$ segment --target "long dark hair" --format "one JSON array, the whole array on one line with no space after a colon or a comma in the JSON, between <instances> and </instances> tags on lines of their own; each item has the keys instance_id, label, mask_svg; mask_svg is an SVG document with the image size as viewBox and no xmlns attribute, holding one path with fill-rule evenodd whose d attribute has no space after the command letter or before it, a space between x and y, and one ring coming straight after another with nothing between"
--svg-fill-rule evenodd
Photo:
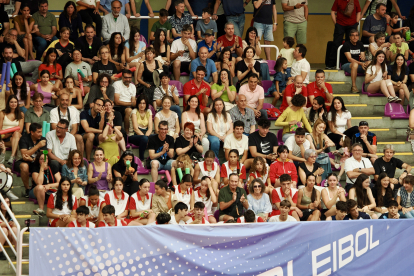
<instances>
[{"instance_id":1,"label":"long dark hair","mask_svg":"<svg viewBox=\"0 0 414 276\"><path fill-rule=\"evenodd\" d=\"M310 109L309 117L309 121L313 123L315 120L315 114L318 118L319 117L319 113L323 108L324 112L322 118L322 119L326 124L327 126L327 112L324 99L322 96L318 96L313 99L317 101L318 105L322 105L322 107L320 107L316 112L313 108L313 102L312 104L311 102L312 106Z\"/></svg>"},{"instance_id":2,"label":"long dark hair","mask_svg":"<svg viewBox=\"0 0 414 276\"><path fill-rule=\"evenodd\" d=\"M316 201L317 197L317 193L315 187L313 187L312 190L311 197L311 201L314 202ZM316 178L314 174L310 173L309 172L306 176L306 181L310 178L308 177L312 177L312 175L315 179L315 186L316 184ZM305 182L305 186L307 186L307 182Z\"/></svg>"},{"instance_id":3,"label":"long dark hair","mask_svg":"<svg viewBox=\"0 0 414 276\"><path fill-rule=\"evenodd\" d=\"M14 76L12 80L12 85L13 93L16 94L18 88L15 81L16 77L17 76L18 76L22 77L23 81L21 86L20 89L20 96L21 100L26 101L28 96L28 92L27 85L25 78L25 75L21 72L17 72Z\"/></svg>"},{"instance_id":4,"label":"long dark hair","mask_svg":"<svg viewBox=\"0 0 414 276\"><path fill-rule=\"evenodd\" d=\"M248 46L250 46L250 41L249 34L251 31L255 31L256 33L256 37L258 34L258 32L256 28L252 26L247 29L245 39L244 39Z\"/></svg>"},{"instance_id":5,"label":"long dark hair","mask_svg":"<svg viewBox=\"0 0 414 276\"><path fill-rule=\"evenodd\" d=\"M229 152L228 156L230 156L231 153L235 153L238 157L239 158L239 154L238 149L231 149ZM237 162L238 167L237 170L237 174L240 174L240 167L241 167L239 163L239 160ZM229 169L230 167L230 162L228 163L229 165Z\"/></svg>"},{"instance_id":6,"label":"long dark hair","mask_svg":"<svg viewBox=\"0 0 414 276\"><path fill-rule=\"evenodd\" d=\"M200 112L201 114L200 106L200 102L197 96L196 95L192 95L187 101L187 103L186 110L184 111L189 111L190 109L190 104L189 104L192 98L196 98L198 101L198 105L195 111L198 116L199 119L200 117Z\"/></svg>"},{"instance_id":7,"label":"long dark hair","mask_svg":"<svg viewBox=\"0 0 414 276\"><path fill-rule=\"evenodd\" d=\"M113 32L109 41L109 46L111 54L111 58L112 57L116 55L120 58L122 56L124 49L125 42L122 39L122 34L119 32ZM118 47L116 47L115 42L115 37L116 35L120 35L121 37L121 42ZM130 48L132 48L131 46L130 44Z\"/></svg>"},{"instance_id":8,"label":"long dark hair","mask_svg":"<svg viewBox=\"0 0 414 276\"><path fill-rule=\"evenodd\" d=\"M388 176L385 172L381 172L383 173L380 173L376 182L375 187L377 191L377 207L382 207L384 204L384 198L387 198L387 201L391 200L394 198L390 183L386 189L384 197L382 194L382 187L381 180ZM384 206L387 207L389 206Z\"/></svg>"},{"instance_id":9,"label":"long dark hair","mask_svg":"<svg viewBox=\"0 0 414 276\"><path fill-rule=\"evenodd\" d=\"M167 52L167 46L169 45L167 37L167 35L164 29L159 28L155 33L154 35L155 39L153 45L153 47L155 51L155 56L160 56L161 54L161 49L160 51L161 45L160 36L161 32L163 32L165 37L165 39L163 43L165 44L165 49Z\"/></svg>"},{"instance_id":10,"label":"long dark hair","mask_svg":"<svg viewBox=\"0 0 414 276\"><path fill-rule=\"evenodd\" d=\"M119 166L120 170L119 173L123 174L124 171L125 173L126 167L126 166L123 159L127 156L132 156L132 160L130 166L134 168L136 171L137 167L137 166L134 160L134 155L132 151L128 150L124 152L123 153L120 158L118 162L112 166L112 173L114 176L114 168L115 166ZM115 180L113 183L115 184ZM122 182L122 177L121 180Z\"/></svg>"},{"instance_id":11,"label":"long dark hair","mask_svg":"<svg viewBox=\"0 0 414 276\"><path fill-rule=\"evenodd\" d=\"M403 79L406 75L407 68L406 63L406 62L405 58L403 54L400 53L396 55L394 65L393 63L392 70L392 76L395 78L402 77ZM399 56L400 58L400 55L403 59L403 63L401 67L401 69L400 76L397 76L397 74L398 66L396 61Z\"/></svg>"},{"instance_id":12,"label":"long dark hair","mask_svg":"<svg viewBox=\"0 0 414 276\"><path fill-rule=\"evenodd\" d=\"M213 115L215 121L217 122L219 118L218 117L217 111L215 109L215 103L219 101L221 101L223 105L222 115L223 117L224 122L227 123L227 113L223 99L222 99L219 97L214 100L212 104L211 114Z\"/></svg>"},{"instance_id":13,"label":"long dark hair","mask_svg":"<svg viewBox=\"0 0 414 276\"><path fill-rule=\"evenodd\" d=\"M62 195L63 197L63 192L61 186L65 181L69 182L70 185L71 183L70 178L63 176L59 182L58 188L56 194L56 199L55 208L61 210L62 210L63 206ZM72 193L72 189L70 188L67 193L68 197L68 207L71 211L72 210L73 204Z\"/></svg>"},{"instance_id":14,"label":"long dark hair","mask_svg":"<svg viewBox=\"0 0 414 276\"><path fill-rule=\"evenodd\" d=\"M331 120L334 125L335 126L336 126L336 122L337 112L335 108L334 107L334 101L337 100L341 102L342 106L341 110L342 112L346 112L347 110L346 108L343 100L342 97L336 96L338 97L334 97L332 101L332 105L330 110L331 116Z\"/></svg>"},{"instance_id":15,"label":"long dark hair","mask_svg":"<svg viewBox=\"0 0 414 276\"><path fill-rule=\"evenodd\" d=\"M11 212L13 212L12 207L11 200L6 194L2 192L3 193L1 193L4 199L8 198L9 199L9 203L10 205L8 206ZM6 221L6 223L11 220L11 218L10 214L6 211L5 216L4 214ZM0 207L2 205L1 201L0 203ZM1 213L1 208L0 211Z\"/></svg>"},{"instance_id":16,"label":"long dark hair","mask_svg":"<svg viewBox=\"0 0 414 276\"><path fill-rule=\"evenodd\" d=\"M149 184L150 182L148 179L144 178L142 178L138 183L139 189L140 191L143 184L148 182Z\"/></svg>"},{"instance_id":17,"label":"long dark hair","mask_svg":"<svg viewBox=\"0 0 414 276\"><path fill-rule=\"evenodd\" d=\"M220 73L219 74L217 83L219 86L223 85L221 79L221 74L222 72L226 72L228 76L229 86L232 86L232 80L231 75L229 70L225 69L221 69Z\"/></svg>"},{"instance_id":18,"label":"long dark hair","mask_svg":"<svg viewBox=\"0 0 414 276\"><path fill-rule=\"evenodd\" d=\"M287 61L286 58L280 57L282 58L278 58L275 64L274 69L277 72L282 72L282 67L285 61Z\"/></svg>"},{"instance_id":19,"label":"long dark hair","mask_svg":"<svg viewBox=\"0 0 414 276\"><path fill-rule=\"evenodd\" d=\"M355 188L356 195L357 199L358 206L359 208L363 208L365 206L370 204L370 202L368 198L367 190L363 188L362 183L366 180L370 178L365 174L360 174L357 178L353 187Z\"/></svg>"},{"instance_id":20,"label":"long dark hair","mask_svg":"<svg viewBox=\"0 0 414 276\"><path fill-rule=\"evenodd\" d=\"M56 57L55 61L53 62L53 66L56 72L56 70L57 60L59 56L57 50L54 48L49 48L49 49L46 53L46 55L44 59L43 64L46 64L46 66L49 66L49 56L51 53L55 53Z\"/></svg>"},{"instance_id":21,"label":"long dark hair","mask_svg":"<svg viewBox=\"0 0 414 276\"><path fill-rule=\"evenodd\" d=\"M18 105L19 101L16 95L10 95L7 100L7 101L4 111L3 109L4 116L12 112L10 105L10 101L13 99L16 99L17 103L17 106L14 111L15 116L15 120L19 120L23 118L23 114L20 110Z\"/></svg>"},{"instance_id":22,"label":"long dark hair","mask_svg":"<svg viewBox=\"0 0 414 276\"><path fill-rule=\"evenodd\" d=\"M224 53L228 51L229 53L230 51L229 61L232 61L232 58L231 47L225 47L221 52L220 56L218 57L217 61L221 63L219 64L222 64L224 60L223 59Z\"/></svg>"},{"instance_id":23,"label":"long dark hair","mask_svg":"<svg viewBox=\"0 0 414 276\"><path fill-rule=\"evenodd\" d=\"M140 35L140 30L138 28L134 27L132 28L131 28L129 44L129 53L131 57L135 56L134 52L135 48L135 43L134 38L136 33L139 33ZM112 46L109 47L112 49ZM112 55L112 51L111 49L111 53ZM139 44L139 41L138 42Z\"/></svg>"},{"instance_id":24,"label":"long dark hair","mask_svg":"<svg viewBox=\"0 0 414 276\"><path fill-rule=\"evenodd\" d=\"M76 4L72 1L68 1L65 5L63 10L62 13L66 18L69 18L69 15L67 13L67 9L71 4L74 8L74 11L71 18L72 20L76 18L77 17L77 13Z\"/></svg>"},{"instance_id":25,"label":"long dark hair","mask_svg":"<svg viewBox=\"0 0 414 276\"><path fill-rule=\"evenodd\" d=\"M378 50L375 55L372 59L372 60L369 66L376 66L377 60L377 58L380 54L384 55L384 60L381 64L381 68L383 73L386 72L387 68L386 70L386 57L385 53L381 50Z\"/></svg>"},{"instance_id":26,"label":"long dark hair","mask_svg":"<svg viewBox=\"0 0 414 276\"><path fill-rule=\"evenodd\" d=\"M144 100L146 104L145 111L147 111L149 107L149 101L147 96L143 93L138 97L138 98L136 102L136 108L139 112L139 105L142 100Z\"/></svg>"}]
</instances>

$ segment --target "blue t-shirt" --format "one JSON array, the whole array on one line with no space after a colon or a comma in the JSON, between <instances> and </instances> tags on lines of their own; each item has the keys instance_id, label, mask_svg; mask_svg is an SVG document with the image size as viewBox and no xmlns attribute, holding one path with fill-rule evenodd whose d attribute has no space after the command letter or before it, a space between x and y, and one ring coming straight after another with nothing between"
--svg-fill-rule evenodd
<instances>
[{"instance_id":1,"label":"blue t-shirt","mask_svg":"<svg viewBox=\"0 0 414 276\"><path fill-rule=\"evenodd\" d=\"M366 17L363 27L363 30L370 32L368 33L376 34L380 32L385 32L387 27L387 22L385 17L380 19L381 20L374 19L376 18L372 15L370 15Z\"/></svg>"},{"instance_id":2,"label":"blue t-shirt","mask_svg":"<svg viewBox=\"0 0 414 276\"><path fill-rule=\"evenodd\" d=\"M213 41L211 47L208 46L204 40L203 40L198 43L198 48L196 49L200 49L201 47L205 47L207 48L209 53L214 50L214 46L216 43L216 41ZM214 54L209 58L214 61L217 59L216 53Z\"/></svg>"},{"instance_id":3,"label":"blue t-shirt","mask_svg":"<svg viewBox=\"0 0 414 276\"><path fill-rule=\"evenodd\" d=\"M95 118L93 118L91 113L91 109L87 110L85 110L81 112L80 117L80 121L85 120L86 120L90 128L100 129L99 126L101 119L100 112L99 114L98 112ZM81 134L85 133L85 131L82 126L82 124L80 124L79 134Z\"/></svg>"},{"instance_id":4,"label":"blue t-shirt","mask_svg":"<svg viewBox=\"0 0 414 276\"><path fill-rule=\"evenodd\" d=\"M232 16L244 14L244 6L243 8L244 1L242 0L222 0L221 3L222 1L223 8L226 16L229 16L234 15Z\"/></svg>"},{"instance_id":5,"label":"blue t-shirt","mask_svg":"<svg viewBox=\"0 0 414 276\"><path fill-rule=\"evenodd\" d=\"M200 16L198 17L202 16L202 11L203 9L208 7L210 1L208 0L188 0L190 6L193 11L194 14Z\"/></svg>"},{"instance_id":6,"label":"blue t-shirt","mask_svg":"<svg viewBox=\"0 0 414 276\"><path fill-rule=\"evenodd\" d=\"M143 48L147 46L146 45L144 42L140 41L139 40L139 45L138 52L134 52L134 56L140 53L141 53ZM125 47L129 49L130 49L129 41L128 40L125 44ZM133 39L132 37L131 39Z\"/></svg>"},{"instance_id":7,"label":"blue t-shirt","mask_svg":"<svg viewBox=\"0 0 414 276\"><path fill-rule=\"evenodd\" d=\"M214 61L210 59L207 59L206 66L207 73L204 79L207 82L209 82L210 77L212 73L217 72L216 66ZM199 66L203 66L199 58L197 58L191 62L191 70L189 80L191 81L193 78L194 80L193 72L196 72L196 68Z\"/></svg>"},{"instance_id":8,"label":"blue t-shirt","mask_svg":"<svg viewBox=\"0 0 414 276\"><path fill-rule=\"evenodd\" d=\"M204 34L207 30L211 30L214 32L212 33L217 33L217 25L215 21L213 20L209 20L211 21L207 24L205 24L203 20L198 20L197 23L196 27L196 31L201 31L201 35L204 36Z\"/></svg>"},{"instance_id":9,"label":"blue t-shirt","mask_svg":"<svg viewBox=\"0 0 414 276\"><path fill-rule=\"evenodd\" d=\"M387 72L388 72L387 75L390 76L391 76L391 80L395 82L401 81L401 83L404 79L406 75L407 76L410 74L409 67L408 67L405 65L402 66L405 67L405 75L394 75L393 72L393 65L388 65Z\"/></svg>"},{"instance_id":10,"label":"blue t-shirt","mask_svg":"<svg viewBox=\"0 0 414 276\"><path fill-rule=\"evenodd\" d=\"M364 212L359 212L359 214L357 220L364 219L371 219L371 217L367 214ZM345 216L343 220L350 220L350 216L351 217L349 214Z\"/></svg>"},{"instance_id":11,"label":"blue t-shirt","mask_svg":"<svg viewBox=\"0 0 414 276\"><path fill-rule=\"evenodd\" d=\"M107 11L111 13L111 4L113 0L101 0L100 3L100 5L104 7ZM126 6L131 1L127 0L121 0L119 1L123 4L122 5L120 13L124 15L126 15L125 5ZM133 10L131 15L134 15L134 11Z\"/></svg>"}]
</instances>

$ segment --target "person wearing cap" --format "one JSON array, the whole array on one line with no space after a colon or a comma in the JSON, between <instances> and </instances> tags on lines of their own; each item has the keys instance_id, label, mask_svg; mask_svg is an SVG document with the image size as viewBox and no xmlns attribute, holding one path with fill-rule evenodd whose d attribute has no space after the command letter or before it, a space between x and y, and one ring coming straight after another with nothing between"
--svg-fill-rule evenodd
<instances>
[{"instance_id":1,"label":"person wearing cap","mask_svg":"<svg viewBox=\"0 0 414 276\"><path fill-rule=\"evenodd\" d=\"M372 164L368 158L362 157L363 153L363 147L360 143L356 143L352 145L352 157L348 158L345 162L346 184L345 189L347 193L353 186L357 178L361 174L365 174L369 176L375 174L375 170Z\"/></svg>"},{"instance_id":2,"label":"person wearing cap","mask_svg":"<svg viewBox=\"0 0 414 276\"><path fill-rule=\"evenodd\" d=\"M368 122L364 121L361 121L358 128L358 132L353 135L351 140L353 144L357 143L361 144L363 148L363 152L362 156L370 159L373 164L375 161L378 157L376 154L377 148L377 138L375 134L371 132L369 132L369 127Z\"/></svg>"},{"instance_id":3,"label":"person wearing cap","mask_svg":"<svg viewBox=\"0 0 414 276\"><path fill-rule=\"evenodd\" d=\"M170 79L169 75L165 72L163 72L159 75L160 83L160 84L154 91L153 105L155 110L156 110L162 106L162 98L167 95L172 97L175 105L171 105L170 110L175 112L177 113L180 125L181 125L181 109L179 105L179 96L178 89L173 85L169 85Z\"/></svg>"},{"instance_id":4,"label":"person wearing cap","mask_svg":"<svg viewBox=\"0 0 414 276\"><path fill-rule=\"evenodd\" d=\"M221 46L213 39L215 39L213 30L209 29L204 32L204 40L201 40L198 44L198 49L205 47L208 49L208 53L207 58L212 60L215 61L217 60L217 54Z\"/></svg>"},{"instance_id":5,"label":"person wearing cap","mask_svg":"<svg viewBox=\"0 0 414 276\"><path fill-rule=\"evenodd\" d=\"M196 77L196 71L197 67L201 66L205 67L207 72L204 78L204 82L209 83L210 77L212 77L212 81L210 84L210 86L217 82L218 78L217 67L216 69L215 63L214 61L208 58L208 49L205 47L201 47L200 49L199 47L198 57L191 62L191 66L190 75L189 79L190 81Z\"/></svg>"}]
</instances>

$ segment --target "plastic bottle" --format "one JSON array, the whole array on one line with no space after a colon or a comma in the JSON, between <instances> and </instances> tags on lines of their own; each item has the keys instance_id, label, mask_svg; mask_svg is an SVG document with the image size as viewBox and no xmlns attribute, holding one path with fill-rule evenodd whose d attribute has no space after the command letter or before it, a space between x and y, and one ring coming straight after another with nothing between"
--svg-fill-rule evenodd
<instances>
[{"instance_id":1,"label":"plastic bottle","mask_svg":"<svg viewBox=\"0 0 414 276\"><path fill-rule=\"evenodd\" d=\"M408 42L411 38L411 32L409 28L406 32L406 42Z\"/></svg>"}]
</instances>

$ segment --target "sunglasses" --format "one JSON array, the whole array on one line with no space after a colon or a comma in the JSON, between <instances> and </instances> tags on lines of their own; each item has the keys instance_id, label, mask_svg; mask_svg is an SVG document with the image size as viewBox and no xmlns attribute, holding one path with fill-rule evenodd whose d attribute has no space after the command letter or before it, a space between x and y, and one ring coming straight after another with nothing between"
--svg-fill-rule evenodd
<instances>
[{"instance_id":1,"label":"sunglasses","mask_svg":"<svg viewBox=\"0 0 414 276\"><path fill-rule=\"evenodd\" d=\"M261 186L260 185L257 185L253 186L253 188L261 188Z\"/></svg>"}]
</instances>

